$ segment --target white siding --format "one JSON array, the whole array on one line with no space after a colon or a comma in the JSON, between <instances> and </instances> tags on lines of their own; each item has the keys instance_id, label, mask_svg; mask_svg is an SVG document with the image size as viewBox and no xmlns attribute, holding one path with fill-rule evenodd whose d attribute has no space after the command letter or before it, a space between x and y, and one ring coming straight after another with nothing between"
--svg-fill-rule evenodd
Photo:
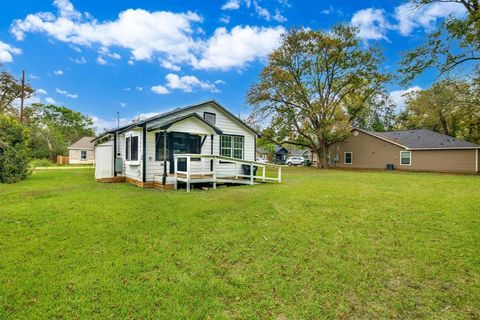
<instances>
[{"instance_id":1,"label":"white siding","mask_svg":"<svg viewBox=\"0 0 480 320\"><path fill-rule=\"evenodd\" d=\"M213 104L207 104L179 112L149 123L146 125L149 127L167 122L172 119L190 114L196 112L199 116L203 118L203 112L216 113L216 121L215 126L222 130L224 135L239 135L244 136L244 160L255 160L255 134L222 110ZM142 129L136 129L136 130L123 133L119 135L119 150L121 158L124 160L124 168L123 173L117 174L142 181L143 157L142 159L143 152ZM201 151L202 154L211 154L211 142L210 133L203 122L197 119L190 118L171 126L170 131L187 132L199 134L208 134ZM146 181L153 181L155 175L163 175L163 161L155 161L155 131L147 132L146 163ZM125 162L125 137L132 135L139 135L139 165L132 165ZM196 170L200 171L203 167L205 171L209 171L210 167L210 161L205 159L201 161L191 161L192 170ZM234 164L220 164L218 171L219 175L234 175ZM213 150L214 155L219 155L219 146L220 136L214 133ZM167 173L169 173L169 163L167 160ZM242 166L238 166L237 171L240 172Z\"/></svg>"},{"instance_id":2,"label":"white siding","mask_svg":"<svg viewBox=\"0 0 480 320\"><path fill-rule=\"evenodd\" d=\"M136 179L134 180L142 181L143 164L142 154L143 156L142 128L137 130L134 130L126 132L122 135L123 145L120 150L123 150L122 159L124 159L124 175L129 178ZM133 162L125 160L125 149L126 137L130 137L133 136L138 136L139 140L138 161ZM148 154L147 157L148 160Z\"/></svg>"},{"instance_id":3,"label":"white siding","mask_svg":"<svg viewBox=\"0 0 480 320\"><path fill-rule=\"evenodd\" d=\"M113 140L111 140L103 143L99 144L95 147L95 163L96 161L95 170L95 178L98 179L105 178L109 178L113 177Z\"/></svg>"}]
</instances>

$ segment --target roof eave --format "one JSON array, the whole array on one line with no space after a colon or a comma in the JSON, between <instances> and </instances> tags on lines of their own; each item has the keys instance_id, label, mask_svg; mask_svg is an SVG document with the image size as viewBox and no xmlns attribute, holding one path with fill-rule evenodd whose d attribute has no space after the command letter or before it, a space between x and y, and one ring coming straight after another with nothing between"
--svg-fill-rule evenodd
<instances>
[{"instance_id":1,"label":"roof eave","mask_svg":"<svg viewBox=\"0 0 480 320\"><path fill-rule=\"evenodd\" d=\"M389 143L396 145L405 149L408 149L408 147L385 138L375 134L369 131L358 128L355 128L351 130L357 130L369 135L377 138Z\"/></svg>"}]
</instances>

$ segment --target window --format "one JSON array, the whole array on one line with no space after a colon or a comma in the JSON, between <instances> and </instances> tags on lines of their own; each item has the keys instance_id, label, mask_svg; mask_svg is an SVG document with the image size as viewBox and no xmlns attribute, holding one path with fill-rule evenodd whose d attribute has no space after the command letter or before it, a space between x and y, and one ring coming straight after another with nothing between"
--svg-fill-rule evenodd
<instances>
[{"instance_id":1,"label":"window","mask_svg":"<svg viewBox=\"0 0 480 320\"><path fill-rule=\"evenodd\" d=\"M411 165L411 152L409 151L401 151L400 154L400 165Z\"/></svg>"},{"instance_id":2,"label":"window","mask_svg":"<svg viewBox=\"0 0 480 320\"><path fill-rule=\"evenodd\" d=\"M168 160L170 156L170 143L173 148L173 154L183 154L187 153L194 154L201 154L201 137L197 135L193 135L186 133L175 132L167 135L167 142L166 159ZM155 161L164 161L164 133L160 132L155 134ZM172 140L170 142L170 137Z\"/></svg>"},{"instance_id":3,"label":"window","mask_svg":"<svg viewBox=\"0 0 480 320\"><path fill-rule=\"evenodd\" d=\"M128 161L137 161L138 159L138 151L139 145L138 143L139 137L137 136L126 137L126 146L125 159Z\"/></svg>"},{"instance_id":4,"label":"window","mask_svg":"<svg viewBox=\"0 0 480 320\"><path fill-rule=\"evenodd\" d=\"M244 137L242 136L223 135L221 136L220 147L220 153L222 156L231 157L239 159L243 159L244 147Z\"/></svg>"},{"instance_id":5,"label":"window","mask_svg":"<svg viewBox=\"0 0 480 320\"><path fill-rule=\"evenodd\" d=\"M81 158L79 159L83 160L87 160L87 151L81 151Z\"/></svg>"},{"instance_id":6,"label":"window","mask_svg":"<svg viewBox=\"0 0 480 320\"><path fill-rule=\"evenodd\" d=\"M155 134L155 160L158 161L162 161L165 159L164 156L164 134L167 134L163 132L161 132ZM168 134L167 136L167 142L166 155L165 155L167 160L169 156L168 141L169 143Z\"/></svg>"},{"instance_id":7,"label":"window","mask_svg":"<svg viewBox=\"0 0 480 320\"><path fill-rule=\"evenodd\" d=\"M217 123L216 122L216 115L215 113L205 112L204 113L204 119L209 122L213 124Z\"/></svg>"},{"instance_id":8,"label":"window","mask_svg":"<svg viewBox=\"0 0 480 320\"><path fill-rule=\"evenodd\" d=\"M344 164L352 164L352 152L345 152L344 155Z\"/></svg>"},{"instance_id":9,"label":"window","mask_svg":"<svg viewBox=\"0 0 480 320\"><path fill-rule=\"evenodd\" d=\"M126 138L126 143L125 158L127 161L130 160L130 150L131 142L130 144L131 138L129 137Z\"/></svg>"}]
</instances>

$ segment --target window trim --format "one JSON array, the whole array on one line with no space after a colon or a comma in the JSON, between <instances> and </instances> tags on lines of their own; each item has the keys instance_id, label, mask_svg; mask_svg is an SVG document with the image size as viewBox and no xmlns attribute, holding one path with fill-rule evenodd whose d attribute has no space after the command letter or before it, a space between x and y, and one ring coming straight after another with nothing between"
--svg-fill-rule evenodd
<instances>
[{"instance_id":1,"label":"window trim","mask_svg":"<svg viewBox=\"0 0 480 320\"><path fill-rule=\"evenodd\" d=\"M353 164L353 152L349 151L348 152L344 152L344 164L351 165ZM349 153L350 155L350 163L347 163L346 160L346 154Z\"/></svg>"},{"instance_id":2,"label":"window trim","mask_svg":"<svg viewBox=\"0 0 480 320\"><path fill-rule=\"evenodd\" d=\"M125 161L130 161L131 142L131 136L127 136L129 137L125 137Z\"/></svg>"},{"instance_id":3,"label":"window trim","mask_svg":"<svg viewBox=\"0 0 480 320\"><path fill-rule=\"evenodd\" d=\"M216 114L212 112L206 112L206 110L203 114L203 118L204 120L213 124L216 124ZM208 121L205 116L207 115L213 115L214 119L214 121L212 122Z\"/></svg>"},{"instance_id":4,"label":"window trim","mask_svg":"<svg viewBox=\"0 0 480 320\"><path fill-rule=\"evenodd\" d=\"M131 134L127 136L125 136L125 163L131 165L139 165L141 161L140 160L140 138L139 134ZM132 149L133 151L132 144L133 138L137 138L137 159L132 159Z\"/></svg>"},{"instance_id":5,"label":"window trim","mask_svg":"<svg viewBox=\"0 0 480 320\"><path fill-rule=\"evenodd\" d=\"M80 153L80 160L82 161L86 161L87 159L87 151L85 150L81 150ZM85 157L83 157L83 154L85 154Z\"/></svg>"},{"instance_id":6,"label":"window trim","mask_svg":"<svg viewBox=\"0 0 480 320\"><path fill-rule=\"evenodd\" d=\"M412 152L407 150L401 150L400 152L399 161L399 165L404 166L411 166L412 164ZM402 153L408 153L409 155L409 163L407 164L402 164Z\"/></svg>"},{"instance_id":7,"label":"window trim","mask_svg":"<svg viewBox=\"0 0 480 320\"><path fill-rule=\"evenodd\" d=\"M236 158L237 159L244 160L245 158L245 136L241 135L229 134L222 134L221 136L220 134L219 149L219 155L222 156L222 137L227 136L231 137L231 143L230 150L231 158L235 158L233 155L234 155L234 149L240 149L232 147L234 146L233 138L236 137L241 137L242 139L242 157L240 158Z\"/></svg>"}]
</instances>

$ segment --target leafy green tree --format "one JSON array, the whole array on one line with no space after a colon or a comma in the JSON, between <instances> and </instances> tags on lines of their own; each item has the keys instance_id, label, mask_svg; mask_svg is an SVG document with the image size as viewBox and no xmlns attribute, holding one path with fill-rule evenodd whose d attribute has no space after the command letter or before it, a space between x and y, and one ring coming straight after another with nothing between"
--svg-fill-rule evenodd
<instances>
[{"instance_id":1,"label":"leafy green tree","mask_svg":"<svg viewBox=\"0 0 480 320\"><path fill-rule=\"evenodd\" d=\"M14 106L14 101L21 98L22 88L21 81L16 79L16 78L6 71L2 71L0 74L0 114L5 114L9 115L16 116L19 110ZM34 91L30 85L26 83L25 88L25 99L31 97Z\"/></svg>"},{"instance_id":2,"label":"leafy green tree","mask_svg":"<svg viewBox=\"0 0 480 320\"><path fill-rule=\"evenodd\" d=\"M25 115L26 123L32 131L32 156L36 158L49 158L54 160L57 155L66 154L67 147L80 138L84 136L94 136L93 121L88 117L79 112L73 110L62 106L40 104L35 103L25 109Z\"/></svg>"},{"instance_id":3,"label":"leafy green tree","mask_svg":"<svg viewBox=\"0 0 480 320\"><path fill-rule=\"evenodd\" d=\"M254 106L254 114L261 120L268 119L270 124L266 133L270 133L269 140L279 144L286 143L306 147L316 152L321 160L317 167L327 168L328 147L334 143L345 139L349 134L355 120L364 114L365 110L370 107L370 103L383 89L383 84L391 79L389 75L379 69L383 59L381 52L373 47L366 47L357 37L358 29L345 25L337 25L329 31L315 31L303 29L293 29L283 35L281 46L269 55L268 64L259 75L259 81L250 88L247 96L248 102Z\"/></svg>"},{"instance_id":4,"label":"leafy green tree","mask_svg":"<svg viewBox=\"0 0 480 320\"><path fill-rule=\"evenodd\" d=\"M30 136L29 131L16 120L11 117L0 115L0 183L13 183L26 178L29 174L29 162L30 158L28 145Z\"/></svg>"},{"instance_id":5,"label":"leafy green tree","mask_svg":"<svg viewBox=\"0 0 480 320\"><path fill-rule=\"evenodd\" d=\"M377 132L381 132L390 131L394 129L396 125L397 115L397 106L388 95L383 93L370 100L370 107L365 109L363 113L357 118L355 122L355 126L365 129Z\"/></svg>"},{"instance_id":6,"label":"leafy green tree","mask_svg":"<svg viewBox=\"0 0 480 320\"><path fill-rule=\"evenodd\" d=\"M480 143L480 91L478 86L473 83L465 81L452 79L447 79L433 85L431 88L415 92L407 95L406 104L406 110L400 115L399 120L401 126L408 129L415 128L427 128L445 134L476 143Z\"/></svg>"},{"instance_id":7,"label":"leafy green tree","mask_svg":"<svg viewBox=\"0 0 480 320\"><path fill-rule=\"evenodd\" d=\"M453 17L449 17L443 21L438 29L430 33L425 43L413 50L403 55L400 70L403 74L403 83L407 84L417 76L430 68L435 68L439 70L440 74L446 73L460 65L464 65L469 63L478 69L478 63L480 60L480 6L478 0L415 0L410 2L419 7L423 6L427 6L437 2L444 2L457 3L465 7L467 14L464 18Z\"/></svg>"}]
</instances>

